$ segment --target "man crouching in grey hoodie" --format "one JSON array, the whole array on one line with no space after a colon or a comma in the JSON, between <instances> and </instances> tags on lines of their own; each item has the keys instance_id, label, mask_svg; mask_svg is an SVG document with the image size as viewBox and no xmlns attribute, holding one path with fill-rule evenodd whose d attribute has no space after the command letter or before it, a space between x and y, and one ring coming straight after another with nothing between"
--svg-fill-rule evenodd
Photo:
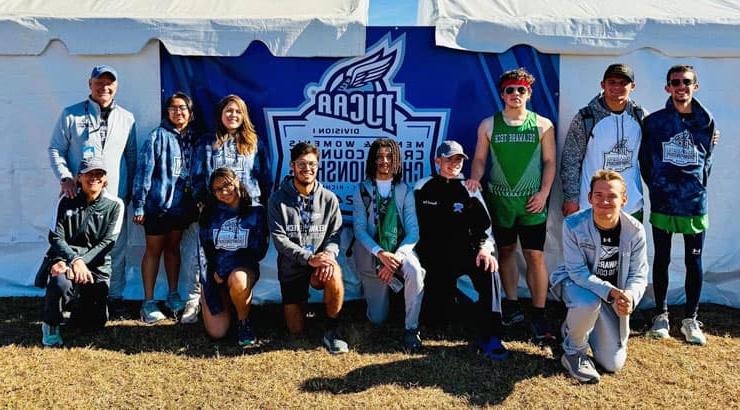
<instances>
[{"instance_id":1,"label":"man crouching in grey hoodie","mask_svg":"<svg viewBox=\"0 0 740 410\"><path fill-rule=\"evenodd\" d=\"M337 197L316 180L319 163L319 152L316 146L301 142L292 147L290 167L293 175L285 177L280 187L269 199L269 227L272 239L278 252L278 274L288 331L293 334L302 333L304 326L303 306L309 297L308 286L324 290L324 300L328 323L322 342L332 354L346 353L349 347L338 332L338 318L344 298L344 289L341 270L336 260L338 254L342 219Z\"/></svg>"}]
</instances>

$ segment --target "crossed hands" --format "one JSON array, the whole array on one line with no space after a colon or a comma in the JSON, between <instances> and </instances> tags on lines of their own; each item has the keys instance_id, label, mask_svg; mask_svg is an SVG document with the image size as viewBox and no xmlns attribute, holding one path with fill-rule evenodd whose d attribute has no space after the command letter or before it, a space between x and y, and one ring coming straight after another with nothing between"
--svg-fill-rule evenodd
<instances>
[{"instance_id":1,"label":"crossed hands","mask_svg":"<svg viewBox=\"0 0 740 410\"><path fill-rule=\"evenodd\" d=\"M77 259L72 262L71 266L69 266L63 261L59 261L52 265L50 272L51 276L66 275L68 279L74 283L81 284L93 283L94 279L92 274L82 259Z\"/></svg>"},{"instance_id":2,"label":"crossed hands","mask_svg":"<svg viewBox=\"0 0 740 410\"><path fill-rule=\"evenodd\" d=\"M329 281L333 278L336 264L335 258L332 254L324 251L314 254L308 261L309 266L316 268L314 275L321 283L325 283Z\"/></svg>"},{"instance_id":3,"label":"crossed hands","mask_svg":"<svg viewBox=\"0 0 740 410\"><path fill-rule=\"evenodd\" d=\"M613 288L609 294L613 299L613 306L618 315L622 316L626 316L632 313L633 309L633 298L630 292L616 288Z\"/></svg>"},{"instance_id":4,"label":"crossed hands","mask_svg":"<svg viewBox=\"0 0 740 410\"><path fill-rule=\"evenodd\" d=\"M379 279L385 284L389 284L393 276L393 274L401 268L403 261L397 256L394 253L386 251L380 251L377 255L378 258L383 265L377 274Z\"/></svg>"}]
</instances>

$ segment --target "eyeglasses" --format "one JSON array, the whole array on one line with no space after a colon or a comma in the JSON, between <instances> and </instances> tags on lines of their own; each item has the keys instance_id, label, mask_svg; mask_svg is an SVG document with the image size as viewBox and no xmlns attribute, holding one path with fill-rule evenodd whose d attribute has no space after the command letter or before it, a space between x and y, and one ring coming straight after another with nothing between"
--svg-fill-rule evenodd
<instances>
[{"instance_id":1,"label":"eyeglasses","mask_svg":"<svg viewBox=\"0 0 740 410\"><path fill-rule=\"evenodd\" d=\"M679 87L682 83L684 86L688 86L694 84L694 80L689 78L685 78L681 79L671 79L669 82L670 86L675 87Z\"/></svg>"},{"instance_id":2,"label":"eyeglasses","mask_svg":"<svg viewBox=\"0 0 740 410\"><path fill-rule=\"evenodd\" d=\"M218 193L218 192L222 192L229 193L233 192L236 188L234 184L230 182L227 183L219 187L214 187L214 191Z\"/></svg>"},{"instance_id":3,"label":"eyeglasses","mask_svg":"<svg viewBox=\"0 0 740 410\"><path fill-rule=\"evenodd\" d=\"M318 162L314 161L295 161L294 163L297 168L300 169L317 169L318 167Z\"/></svg>"},{"instance_id":4,"label":"eyeglasses","mask_svg":"<svg viewBox=\"0 0 740 410\"><path fill-rule=\"evenodd\" d=\"M527 87L521 86L517 87L509 86L504 89L504 93L508 95L513 94L515 91L519 94L526 94L528 91Z\"/></svg>"},{"instance_id":5,"label":"eyeglasses","mask_svg":"<svg viewBox=\"0 0 740 410\"><path fill-rule=\"evenodd\" d=\"M186 112L188 111L188 107L185 105L181 105L179 106L170 106L166 109L171 113L180 112Z\"/></svg>"}]
</instances>

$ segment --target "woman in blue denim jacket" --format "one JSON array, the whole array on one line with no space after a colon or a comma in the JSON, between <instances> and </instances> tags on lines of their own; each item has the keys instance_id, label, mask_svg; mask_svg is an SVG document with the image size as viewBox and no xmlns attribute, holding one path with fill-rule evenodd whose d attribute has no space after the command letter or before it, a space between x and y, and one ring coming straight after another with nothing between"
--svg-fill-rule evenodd
<instances>
[{"instance_id":1,"label":"woman in blue denim jacket","mask_svg":"<svg viewBox=\"0 0 740 410\"><path fill-rule=\"evenodd\" d=\"M193 118L193 106L191 98L182 92L177 92L168 99L166 105L166 116L159 127L152 131L143 145L139 155L134 183L133 203L134 213L133 222L144 226L146 237L146 246L141 266L145 300L140 311L142 322L151 323L166 319L153 298L160 258L164 253L164 262L169 289L166 305L175 314L184 308L184 303L177 291L181 260L180 247L183 231L197 218L197 209L193 198L192 169L194 160L193 149L194 143L189 125Z\"/></svg>"}]
</instances>

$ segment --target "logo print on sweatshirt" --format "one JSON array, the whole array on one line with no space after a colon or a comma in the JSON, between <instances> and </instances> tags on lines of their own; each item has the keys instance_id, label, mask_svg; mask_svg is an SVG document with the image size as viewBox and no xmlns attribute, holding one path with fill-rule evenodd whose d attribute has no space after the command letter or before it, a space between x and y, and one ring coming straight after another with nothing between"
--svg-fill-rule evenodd
<instances>
[{"instance_id":1,"label":"logo print on sweatshirt","mask_svg":"<svg viewBox=\"0 0 740 410\"><path fill-rule=\"evenodd\" d=\"M457 203L453 203L453 212L458 213L462 213L464 207L462 203L456 202Z\"/></svg>"},{"instance_id":2,"label":"logo print on sweatshirt","mask_svg":"<svg viewBox=\"0 0 740 410\"><path fill-rule=\"evenodd\" d=\"M627 139L624 138L614 145L610 151L604 153L604 157L603 168L620 172L624 171L632 166L633 151L627 146Z\"/></svg>"},{"instance_id":3,"label":"logo print on sweatshirt","mask_svg":"<svg viewBox=\"0 0 740 410\"><path fill-rule=\"evenodd\" d=\"M685 130L671 137L670 141L662 143L663 147L663 162L667 162L677 166L698 165L699 163L699 152L693 141L691 133L687 130Z\"/></svg>"},{"instance_id":4,"label":"logo print on sweatshirt","mask_svg":"<svg viewBox=\"0 0 740 410\"><path fill-rule=\"evenodd\" d=\"M213 229L213 237L215 248L230 251L234 251L239 249L248 247L249 229L243 228L239 225L239 221L237 217L234 217L223 222L220 229Z\"/></svg>"},{"instance_id":5,"label":"logo print on sweatshirt","mask_svg":"<svg viewBox=\"0 0 740 410\"><path fill-rule=\"evenodd\" d=\"M364 55L339 60L326 70L317 82L306 84L304 91L305 101L298 107L264 109L272 152L274 181L279 181L288 173L289 149L300 142L311 142L320 149L321 166L317 171L317 179L338 196L343 214L352 215L352 195L355 185L364 179L366 153L373 139L383 137L392 138L399 143L402 151L404 180L411 183L431 173L433 153L446 131L449 113L448 109L416 109L413 104L423 105L423 101L407 101L405 97L405 84L393 82L403 64L406 38L404 34L394 39L388 34L369 47Z\"/></svg>"}]
</instances>

